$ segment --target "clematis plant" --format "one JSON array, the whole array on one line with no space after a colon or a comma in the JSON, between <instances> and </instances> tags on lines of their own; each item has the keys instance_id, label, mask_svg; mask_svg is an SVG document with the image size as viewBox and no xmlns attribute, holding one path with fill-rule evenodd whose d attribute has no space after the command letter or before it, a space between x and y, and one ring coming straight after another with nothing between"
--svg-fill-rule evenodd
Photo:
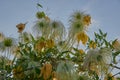
<instances>
[{"instance_id":1,"label":"clematis plant","mask_svg":"<svg viewBox=\"0 0 120 80\"><path fill-rule=\"evenodd\" d=\"M88 28L89 30L89 26L91 23L91 19L92 17L90 15L80 11L77 11L72 14L70 19L69 22L69 29L67 29L61 21L55 20L50 19L50 17L46 15L44 11L38 11L36 14L37 20L32 28L33 32L34 33L30 32L24 31L25 27L26 27L27 23L21 23L16 25L16 26L18 30L19 39L15 39L10 37L6 37L3 33L0 33L0 48L1 54L3 54L0 58L0 80L120 80L116 77L120 72L118 73L113 74L112 70L116 68L120 70L120 67L116 66L119 63L116 58L120 53L120 43L117 39L115 40L107 40L107 33L103 33L100 29L98 33L94 32L95 38L96 39L91 39L91 38L87 33ZM14 56L11 60L10 55ZM82 48L83 45L86 48Z\"/></svg>"}]
</instances>

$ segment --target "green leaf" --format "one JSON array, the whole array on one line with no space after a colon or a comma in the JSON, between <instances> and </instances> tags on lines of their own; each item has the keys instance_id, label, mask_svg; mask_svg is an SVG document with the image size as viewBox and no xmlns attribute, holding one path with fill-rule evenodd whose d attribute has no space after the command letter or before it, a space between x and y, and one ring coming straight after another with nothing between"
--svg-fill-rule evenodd
<instances>
[{"instance_id":1,"label":"green leaf","mask_svg":"<svg viewBox=\"0 0 120 80\"><path fill-rule=\"evenodd\" d=\"M116 63L116 58L120 53L120 51L116 51L118 52L113 53L113 62Z\"/></svg>"},{"instance_id":2,"label":"green leaf","mask_svg":"<svg viewBox=\"0 0 120 80\"><path fill-rule=\"evenodd\" d=\"M40 74L40 69L36 67L35 70L36 73L39 74Z\"/></svg>"},{"instance_id":3,"label":"green leaf","mask_svg":"<svg viewBox=\"0 0 120 80\"><path fill-rule=\"evenodd\" d=\"M35 42L35 40L33 36L32 35L31 33L30 36L33 42Z\"/></svg>"},{"instance_id":4,"label":"green leaf","mask_svg":"<svg viewBox=\"0 0 120 80\"><path fill-rule=\"evenodd\" d=\"M103 35L103 33L101 29L99 29L100 34Z\"/></svg>"},{"instance_id":5,"label":"green leaf","mask_svg":"<svg viewBox=\"0 0 120 80\"><path fill-rule=\"evenodd\" d=\"M98 34L94 32L95 37L98 38Z\"/></svg>"},{"instance_id":6,"label":"green leaf","mask_svg":"<svg viewBox=\"0 0 120 80\"><path fill-rule=\"evenodd\" d=\"M102 36L106 37L107 35L107 33L106 33Z\"/></svg>"},{"instance_id":7,"label":"green leaf","mask_svg":"<svg viewBox=\"0 0 120 80\"><path fill-rule=\"evenodd\" d=\"M41 7L42 8L43 8L41 4L37 3L37 6Z\"/></svg>"},{"instance_id":8,"label":"green leaf","mask_svg":"<svg viewBox=\"0 0 120 80\"><path fill-rule=\"evenodd\" d=\"M109 42L108 44L107 40L104 39L105 44L108 48Z\"/></svg>"},{"instance_id":9,"label":"green leaf","mask_svg":"<svg viewBox=\"0 0 120 80\"><path fill-rule=\"evenodd\" d=\"M111 43L113 44L118 40L116 39Z\"/></svg>"}]
</instances>

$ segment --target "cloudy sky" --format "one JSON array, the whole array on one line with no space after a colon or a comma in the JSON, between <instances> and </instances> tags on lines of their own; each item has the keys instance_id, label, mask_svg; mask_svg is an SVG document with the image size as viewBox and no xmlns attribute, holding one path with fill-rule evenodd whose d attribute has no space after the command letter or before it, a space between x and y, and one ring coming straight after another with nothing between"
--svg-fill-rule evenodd
<instances>
[{"instance_id":1,"label":"cloudy sky","mask_svg":"<svg viewBox=\"0 0 120 80\"><path fill-rule=\"evenodd\" d=\"M26 30L29 31L33 25L36 19L35 14L38 10L36 4L38 3L42 4L43 8L42 9L38 9L41 11L45 11L48 16L54 20L61 20L67 28L69 26L68 21L70 17L70 16L73 12L77 10L82 11L91 15L92 19L92 23L88 31L89 36L90 35L93 35L93 32L96 31L97 33L98 29L102 29L103 31L108 33L108 38L111 39L120 38L120 0L0 0L0 32L3 32L5 35L10 36L16 37L18 35L16 27L16 24L21 23L21 22L24 23L28 21L28 23L26 26Z\"/></svg>"}]
</instances>

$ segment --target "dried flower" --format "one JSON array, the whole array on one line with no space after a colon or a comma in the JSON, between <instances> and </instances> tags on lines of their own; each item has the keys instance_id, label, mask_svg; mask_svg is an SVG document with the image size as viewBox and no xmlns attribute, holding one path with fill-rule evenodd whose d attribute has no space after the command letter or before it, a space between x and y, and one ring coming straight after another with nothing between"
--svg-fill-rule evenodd
<instances>
[{"instance_id":1,"label":"dried flower","mask_svg":"<svg viewBox=\"0 0 120 80\"><path fill-rule=\"evenodd\" d=\"M85 45L88 40L88 36L84 33L86 32L80 32L76 34L76 39L78 43L81 41L83 45L84 44Z\"/></svg>"},{"instance_id":2,"label":"dried flower","mask_svg":"<svg viewBox=\"0 0 120 80\"><path fill-rule=\"evenodd\" d=\"M50 22L50 18L47 16L45 16L45 20L48 22Z\"/></svg>"},{"instance_id":3,"label":"dried flower","mask_svg":"<svg viewBox=\"0 0 120 80\"><path fill-rule=\"evenodd\" d=\"M33 27L33 33L34 31L37 35L37 37L40 36L42 36L48 39L48 38L50 34L50 29L49 22L44 19L40 19L42 20L37 20L34 26Z\"/></svg>"},{"instance_id":4,"label":"dried flower","mask_svg":"<svg viewBox=\"0 0 120 80\"><path fill-rule=\"evenodd\" d=\"M57 80L57 74L54 70L52 73L52 76L53 80Z\"/></svg>"},{"instance_id":5,"label":"dried flower","mask_svg":"<svg viewBox=\"0 0 120 80\"><path fill-rule=\"evenodd\" d=\"M114 74L110 73L106 75L104 79L105 80L118 80L112 75Z\"/></svg>"},{"instance_id":6,"label":"dried flower","mask_svg":"<svg viewBox=\"0 0 120 80\"><path fill-rule=\"evenodd\" d=\"M83 24L78 21L74 22L72 22L70 27L69 30L69 36L70 38L74 38L75 34L80 32L84 31L84 27Z\"/></svg>"},{"instance_id":7,"label":"dried flower","mask_svg":"<svg viewBox=\"0 0 120 80\"><path fill-rule=\"evenodd\" d=\"M77 75L75 70L74 67L73 63L68 61L64 62L65 61L62 61L58 64L56 72L57 74L57 79L60 80L77 80L78 79L78 75Z\"/></svg>"},{"instance_id":8,"label":"dried flower","mask_svg":"<svg viewBox=\"0 0 120 80\"><path fill-rule=\"evenodd\" d=\"M12 39L10 38L5 38L3 42L4 44L4 46L9 47L11 47L13 43Z\"/></svg>"},{"instance_id":9,"label":"dried flower","mask_svg":"<svg viewBox=\"0 0 120 80\"><path fill-rule=\"evenodd\" d=\"M21 79L24 78L24 74L22 66L19 66L17 67L12 70L13 74L13 77L17 79Z\"/></svg>"},{"instance_id":10,"label":"dried flower","mask_svg":"<svg viewBox=\"0 0 120 80\"><path fill-rule=\"evenodd\" d=\"M85 31L87 28L86 26L90 26L89 25L91 22L91 17L90 16L85 14L82 12L76 11L78 12L76 12L73 14L71 19L70 20L70 25L71 23L69 30L69 37L72 38L78 33Z\"/></svg>"},{"instance_id":11,"label":"dried flower","mask_svg":"<svg viewBox=\"0 0 120 80\"><path fill-rule=\"evenodd\" d=\"M45 18L45 13L44 12L40 12L40 11L36 13L36 16L38 19Z\"/></svg>"},{"instance_id":12,"label":"dried flower","mask_svg":"<svg viewBox=\"0 0 120 80\"><path fill-rule=\"evenodd\" d=\"M112 60L112 53L111 49L107 48L103 48L101 49L93 49L88 51L84 61L84 68L87 68L85 69L96 71L96 73L101 74L102 72L107 73L108 69L109 69L109 65L107 64L111 64Z\"/></svg>"},{"instance_id":13,"label":"dried flower","mask_svg":"<svg viewBox=\"0 0 120 80\"><path fill-rule=\"evenodd\" d=\"M46 45L45 41L38 41L35 45L35 50L39 52L41 52L46 46Z\"/></svg>"},{"instance_id":14,"label":"dried flower","mask_svg":"<svg viewBox=\"0 0 120 80\"><path fill-rule=\"evenodd\" d=\"M18 32L21 33L25 28L25 26L27 23L22 24L24 23L19 23L21 24L17 24L16 27L18 28Z\"/></svg>"},{"instance_id":15,"label":"dried flower","mask_svg":"<svg viewBox=\"0 0 120 80\"><path fill-rule=\"evenodd\" d=\"M50 37L53 39L61 40L64 36L65 34L65 28L62 22L58 21L52 21L50 24L50 26L51 30L50 28L51 32L50 35L51 33Z\"/></svg>"},{"instance_id":16,"label":"dried flower","mask_svg":"<svg viewBox=\"0 0 120 80\"><path fill-rule=\"evenodd\" d=\"M85 15L83 18L83 23L85 26L89 26L89 25L91 22L91 16L89 15Z\"/></svg>"},{"instance_id":17,"label":"dried flower","mask_svg":"<svg viewBox=\"0 0 120 80\"><path fill-rule=\"evenodd\" d=\"M23 39L24 44L25 43L31 41L31 35L30 37L31 34L27 32L23 32L21 39Z\"/></svg>"},{"instance_id":18,"label":"dried flower","mask_svg":"<svg viewBox=\"0 0 120 80\"><path fill-rule=\"evenodd\" d=\"M57 78L53 78L53 80L57 80Z\"/></svg>"},{"instance_id":19,"label":"dried flower","mask_svg":"<svg viewBox=\"0 0 120 80\"><path fill-rule=\"evenodd\" d=\"M19 52L20 52L20 46L19 48L18 46L14 48L13 51L13 55L18 58L22 57L21 56Z\"/></svg>"},{"instance_id":20,"label":"dried flower","mask_svg":"<svg viewBox=\"0 0 120 80\"><path fill-rule=\"evenodd\" d=\"M77 11L76 12L75 11L71 17L70 21L72 22L77 21L82 21L82 19L85 14L83 12Z\"/></svg>"},{"instance_id":21,"label":"dried flower","mask_svg":"<svg viewBox=\"0 0 120 80\"><path fill-rule=\"evenodd\" d=\"M91 41L89 45L89 48L91 48L95 49L97 45L94 41Z\"/></svg>"},{"instance_id":22,"label":"dried flower","mask_svg":"<svg viewBox=\"0 0 120 80\"><path fill-rule=\"evenodd\" d=\"M45 63L41 69L41 72L40 76L43 76L44 80L45 80L49 79L52 73L52 65L49 63Z\"/></svg>"},{"instance_id":23,"label":"dried flower","mask_svg":"<svg viewBox=\"0 0 120 80\"><path fill-rule=\"evenodd\" d=\"M6 58L10 57L10 56L13 52L14 49L17 45L15 39L10 37L6 37L5 39L4 37L4 40L0 42L0 51L3 52L4 52L4 56L8 57Z\"/></svg>"},{"instance_id":24,"label":"dried flower","mask_svg":"<svg viewBox=\"0 0 120 80\"><path fill-rule=\"evenodd\" d=\"M114 41L113 44L112 44L114 49L118 51L119 49L120 51L120 41L118 39Z\"/></svg>"},{"instance_id":25,"label":"dried flower","mask_svg":"<svg viewBox=\"0 0 120 80\"><path fill-rule=\"evenodd\" d=\"M51 39L50 39L46 41L46 46L49 48L51 48L55 46L55 42Z\"/></svg>"},{"instance_id":26,"label":"dried flower","mask_svg":"<svg viewBox=\"0 0 120 80\"><path fill-rule=\"evenodd\" d=\"M83 49L79 49L80 54L84 54L85 53Z\"/></svg>"},{"instance_id":27,"label":"dried flower","mask_svg":"<svg viewBox=\"0 0 120 80\"><path fill-rule=\"evenodd\" d=\"M74 13L73 14L71 17L70 22L69 34L69 38L72 38L76 35L75 34L85 30L85 28L83 24L82 19L84 15L82 12L77 11Z\"/></svg>"}]
</instances>

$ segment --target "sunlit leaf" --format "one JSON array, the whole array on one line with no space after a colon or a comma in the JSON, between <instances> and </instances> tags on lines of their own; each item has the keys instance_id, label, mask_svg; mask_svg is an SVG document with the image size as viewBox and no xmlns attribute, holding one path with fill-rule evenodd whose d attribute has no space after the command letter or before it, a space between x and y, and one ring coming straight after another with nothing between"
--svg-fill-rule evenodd
<instances>
[{"instance_id":1,"label":"sunlit leaf","mask_svg":"<svg viewBox=\"0 0 120 80\"><path fill-rule=\"evenodd\" d=\"M103 33L101 29L99 29L100 34L103 35Z\"/></svg>"}]
</instances>

